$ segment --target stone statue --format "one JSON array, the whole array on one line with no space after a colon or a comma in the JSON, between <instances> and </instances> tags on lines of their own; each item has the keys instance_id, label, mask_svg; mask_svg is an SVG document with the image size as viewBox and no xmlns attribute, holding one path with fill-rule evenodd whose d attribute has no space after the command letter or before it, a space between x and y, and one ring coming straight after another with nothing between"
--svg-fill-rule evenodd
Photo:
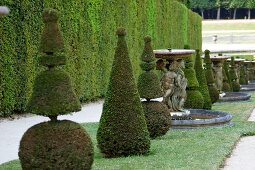
<instances>
[{"instance_id":1,"label":"stone statue","mask_svg":"<svg viewBox=\"0 0 255 170\"><path fill-rule=\"evenodd\" d=\"M184 60L178 60L177 63L177 68L176 72L177 76L175 80L175 86L173 96L172 94L172 99L173 111L179 111L183 112L184 111L183 107L187 96L186 94L187 80L184 75L184 73L182 69L185 67Z\"/></svg>"},{"instance_id":2,"label":"stone statue","mask_svg":"<svg viewBox=\"0 0 255 170\"><path fill-rule=\"evenodd\" d=\"M163 102L167 105L170 111L175 112L180 111L184 111L183 107L186 99L186 92L187 80L184 75L184 73L181 68L184 68L184 63L183 59L178 61L175 60L170 63L166 69L161 69L164 73L161 79L161 84L164 94L163 98Z\"/></svg>"},{"instance_id":3,"label":"stone statue","mask_svg":"<svg viewBox=\"0 0 255 170\"><path fill-rule=\"evenodd\" d=\"M213 65L213 69L215 81L217 90L221 93L222 92L223 82L223 75L222 73L223 69L222 71L223 64L220 62L214 62Z\"/></svg>"}]
</instances>

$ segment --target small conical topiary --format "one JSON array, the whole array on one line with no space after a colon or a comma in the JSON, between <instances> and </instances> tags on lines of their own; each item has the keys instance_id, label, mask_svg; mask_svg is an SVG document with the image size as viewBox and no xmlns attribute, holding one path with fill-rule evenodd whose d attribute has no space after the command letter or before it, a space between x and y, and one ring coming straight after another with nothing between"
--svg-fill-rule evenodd
<instances>
[{"instance_id":1,"label":"small conical topiary","mask_svg":"<svg viewBox=\"0 0 255 170\"><path fill-rule=\"evenodd\" d=\"M229 73L232 89L233 87L233 92L239 92L240 90L240 85L237 81L237 74L235 68L236 67L234 61L234 57L231 57L231 61L230 66Z\"/></svg>"},{"instance_id":2,"label":"small conical topiary","mask_svg":"<svg viewBox=\"0 0 255 170\"><path fill-rule=\"evenodd\" d=\"M215 103L219 98L219 93L217 89L215 84L215 80L213 75L212 66L212 62L210 58L210 52L209 50L205 50L204 54L205 54L204 60L205 66L205 74L207 82L207 84L208 88L212 103Z\"/></svg>"},{"instance_id":3,"label":"small conical topiary","mask_svg":"<svg viewBox=\"0 0 255 170\"><path fill-rule=\"evenodd\" d=\"M195 63L194 67L196 72L196 76L199 83L199 90L203 96L204 102L203 110L204 109L208 109L210 110L212 106L212 104L208 88L205 75L202 65L202 61L200 53L198 49L196 51L196 56Z\"/></svg>"},{"instance_id":4,"label":"small conical topiary","mask_svg":"<svg viewBox=\"0 0 255 170\"><path fill-rule=\"evenodd\" d=\"M223 84L222 91L225 92L231 92L232 90L232 88L229 82L228 76L229 78L228 73L228 69L229 67L226 60L225 62L224 60L222 72L223 76Z\"/></svg>"},{"instance_id":5,"label":"small conical topiary","mask_svg":"<svg viewBox=\"0 0 255 170\"><path fill-rule=\"evenodd\" d=\"M61 69L56 69L57 66L65 64L64 48L62 35L59 30L57 22L58 18L57 12L53 9L46 9L43 13L43 20L45 24L42 36L41 45L41 55L39 60L40 64L48 68L36 77L32 95L26 110L39 115L47 116L52 120L50 121L38 124L28 129L23 136L20 143L19 156L21 163L23 169L57 169L66 170L75 169L79 170L84 169L91 169L94 157L93 146L90 138L82 126L75 122L63 120L64 121L57 120L57 116L81 110L81 106L77 96L76 96L72 87L69 75Z\"/></svg>"},{"instance_id":6,"label":"small conical topiary","mask_svg":"<svg viewBox=\"0 0 255 170\"><path fill-rule=\"evenodd\" d=\"M118 38L117 47L115 53L108 87L103 107L103 111L101 116L99 125L97 133L97 140L99 149L103 153L105 157L115 157L124 156L145 154L149 152L150 146L150 139L142 106L140 101L140 97L138 91L133 74L131 62L128 54L128 50L127 45L125 39L126 32L124 28L119 28L117 31Z\"/></svg>"},{"instance_id":7,"label":"small conical topiary","mask_svg":"<svg viewBox=\"0 0 255 170\"><path fill-rule=\"evenodd\" d=\"M138 81L138 88L140 95L141 98L145 98L147 101L142 102L142 107L143 105L144 112L149 133L151 138L155 138L162 135L166 134L170 127L171 123L171 116L169 111L167 107L164 103L156 101L150 101L150 100L155 98L162 97L162 90L160 86L160 82L157 75L153 72L156 66L154 53L151 44L151 39L148 35L144 38L145 46L143 52L141 56L142 63L140 65L142 69L144 72L139 76Z\"/></svg>"},{"instance_id":8,"label":"small conical topiary","mask_svg":"<svg viewBox=\"0 0 255 170\"><path fill-rule=\"evenodd\" d=\"M140 65L142 69L144 72L139 76L138 81L138 87L139 93L141 98L144 98L148 100L155 98L162 97L162 91L160 86L160 82L157 75L153 72L156 66L155 62L155 58L151 44L151 38L148 36L147 35L144 39L145 45L143 52L141 56L142 63Z\"/></svg>"},{"instance_id":9,"label":"small conical topiary","mask_svg":"<svg viewBox=\"0 0 255 170\"><path fill-rule=\"evenodd\" d=\"M223 76L226 75L226 76L223 81L223 91L227 92L231 92L233 91L231 82L229 72L229 63L228 61L224 61L223 70L224 70L223 75ZM224 84L224 83L226 80L227 78L227 83Z\"/></svg>"},{"instance_id":10,"label":"small conical topiary","mask_svg":"<svg viewBox=\"0 0 255 170\"><path fill-rule=\"evenodd\" d=\"M192 55L186 58L185 59L185 67L183 71L184 71L185 76L187 79L187 86L186 88L187 98L184 105L185 108L202 109L204 105L204 100L202 95L198 89L199 89L199 84L197 79L196 74L194 67L193 55L192 57ZM184 48L189 50L189 46L186 45Z\"/></svg>"},{"instance_id":11,"label":"small conical topiary","mask_svg":"<svg viewBox=\"0 0 255 170\"><path fill-rule=\"evenodd\" d=\"M241 64L240 69L240 78L239 83L243 85L247 85L248 83L247 74L244 64Z\"/></svg>"}]
</instances>

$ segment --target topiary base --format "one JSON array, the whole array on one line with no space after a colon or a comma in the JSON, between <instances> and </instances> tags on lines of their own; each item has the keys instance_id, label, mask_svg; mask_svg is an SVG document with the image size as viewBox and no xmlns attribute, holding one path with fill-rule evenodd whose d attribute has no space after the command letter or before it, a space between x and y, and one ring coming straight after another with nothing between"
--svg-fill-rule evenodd
<instances>
[{"instance_id":1,"label":"topiary base","mask_svg":"<svg viewBox=\"0 0 255 170\"><path fill-rule=\"evenodd\" d=\"M37 124L28 129L23 136L20 143L19 156L22 167L23 170L40 169L40 170L51 169L72 170L70 169L81 170L86 170L91 169L94 154L93 150L93 146L90 138L86 131L77 123L67 120L62 121L58 121L54 122L50 121Z\"/></svg>"},{"instance_id":2,"label":"topiary base","mask_svg":"<svg viewBox=\"0 0 255 170\"><path fill-rule=\"evenodd\" d=\"M184 105L184 108L195 109L203 109L204 102L202 94L197 90L188 90L186 91L187 95L187 98Z\"/></svg>"},{"instance_id":3,"label":"topiary base","mask_svg":"<svg viewBox=\"0 0 255 170\"><path fill-rule=\"evenodd\" d=\"M142 107L143 105L144 112L146 119L148 129L151 138L155 138L159 136L165 135L169 129L171 125L171 115L166 105L161 102L155 101L149 101L151 102L144 101L146 102L142 102Z\"/></svg>"},{"instance_id":4,"label":"topiary base","mask_svg":"<svg viewBox=\"0 0 255 170\"><path fill-rule=\"evenodd\" d=\"M219 92L218 91L214 85L208 85L208 88L210 96L212 103L218 102L217 101L219 98Z\"/></svg>"}]
</instances>

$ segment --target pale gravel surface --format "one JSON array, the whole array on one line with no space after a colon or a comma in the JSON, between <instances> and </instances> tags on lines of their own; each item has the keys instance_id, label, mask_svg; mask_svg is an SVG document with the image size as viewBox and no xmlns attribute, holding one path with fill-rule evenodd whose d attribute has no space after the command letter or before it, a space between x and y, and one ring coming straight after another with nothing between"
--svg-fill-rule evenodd
<instances>
[{"instance_id":1,"label":"pale gravel surface","mask_svg":"<svg viewBox=\"0 0 255 170\"><path fill-rule=\"evenodd\" d=\"M27 114L25 117L21 117L17 119L17 118L13 120L0 120L0 138L1 136L0 145L0 164L11 160L18 159L18 149L20 140L25 131L32 126L38 123L49 120L47 117L40 116L36 116L31 114ZM74 121L79 123L90 122L98 122L100 118L102 110L103 100L87 104L83 106L81 111L79 112L74 113L71 115L59 116L59 119L66 119Z\"/></svg>"},{"instance_id":2,"label":"pale gravel surface","mask_svg":"<svg viewBox=\"0 0 255 170\"><path fill-rule=\"evenodd\" d=\"M230 157L226 160L224 168L221 169L224 170L255 170L255 163L253 162L255 157L255 136L250 136L248 137L244 137L240 139L240 140L233 151ZM248 121L255 121L255 109L254 109Z\"/></svg>"}]
</instances>

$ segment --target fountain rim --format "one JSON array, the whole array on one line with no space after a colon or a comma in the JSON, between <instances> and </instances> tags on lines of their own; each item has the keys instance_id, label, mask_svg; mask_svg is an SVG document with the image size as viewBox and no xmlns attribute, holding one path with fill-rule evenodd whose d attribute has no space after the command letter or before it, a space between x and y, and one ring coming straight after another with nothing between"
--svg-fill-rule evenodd
<instances>
[{"instance_id":1,"label":"fountain rim","mask_svg":"<svg viewBox=\"0 0 255 170\"><path fill-rule=\"evenodd\" d=\"M220 125L227 125L231 121L233 117L230 113L221 111L208 110L204 109L188 109L191 113L192 114L202 114L206 113L208 115L215 115L215 118L208 119L190 120L171 120L171 121L173 128L188 128L207 127L216 127ZM222 116L219 116L220 115ZM217 117L218 116L220 117Z\"/></svg>"},{"instance_id":2,"label":"fountain rim","mask_svg":"<svg viewBox=\"0 0 255 170\"><path fill-rule=\"evenodd\" d=\"M195 54L195 50L187 49L156 49L158 50L153 50L154 53L156 58L167 59L182 59L186 58L191 55L194 54Z\"/></svg>"}]
</instances>

